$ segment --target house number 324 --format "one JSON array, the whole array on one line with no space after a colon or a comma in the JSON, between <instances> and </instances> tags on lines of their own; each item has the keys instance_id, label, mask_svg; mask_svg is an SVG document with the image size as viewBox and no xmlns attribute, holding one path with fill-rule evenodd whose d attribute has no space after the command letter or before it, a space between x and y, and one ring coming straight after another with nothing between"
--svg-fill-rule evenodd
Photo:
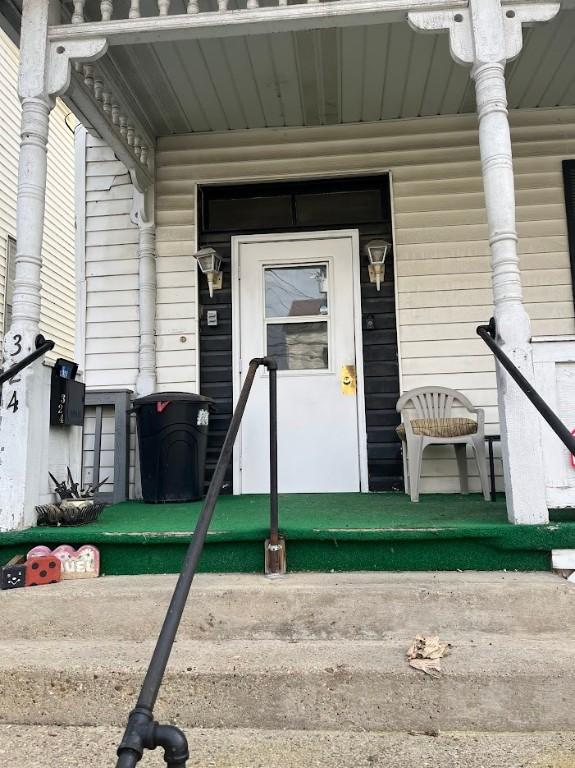
<instances>
[{"instance_id":1,"label":"house number 324","mask_svg":"<svg viewBox=\"0 0 575 768\"><path fill-rule=\"evenodd\" d=\"M11 357L18 355L22 350L22 336L19 334L15 334L13 338L13 342L15 346L15 350L10 353ZM6 409L12 409L13 413L17 413L19 402L15 390L13 390L9 401ZM13 384L21 380L20 378L12 377L9 382L9 384Z\"/></svg>"}]
</instances>

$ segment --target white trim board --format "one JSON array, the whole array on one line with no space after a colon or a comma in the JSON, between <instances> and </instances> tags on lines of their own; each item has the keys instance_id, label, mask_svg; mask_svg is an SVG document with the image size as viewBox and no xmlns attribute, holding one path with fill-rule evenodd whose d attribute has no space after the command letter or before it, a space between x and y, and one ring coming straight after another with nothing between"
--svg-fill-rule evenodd
<instances>
[{"instance_id":1,"label":"white trim board","mask_svg":"<svg viewBox=\"0 0 575 768\"><path fill-rule=\"evenodd\" d=\"M231 241L232 342L232 360L233 404L235 409L241 389L240 308L240 287L239 248L241 244L291 240L310 240L335 238L352 240L352 263L353 285L355 354L357 381L357 396L356 400L357 410L358 454L360 477L360 492L369 493L369 483L367 453L367 436L365 406L361 295L359 239L359 233L357 229L345 230L322 230L310 232L296 232L232 236ZM241 447L241 426L234 446L233 461L233 491L235 495L241 494L241 461L239 445Z\"/></svg>"},{"instance_id":2,"label":"white trim board","mask_svg":"<svg viewBox=\"0 0 575 768\"><path fill-rule=\"evenodd\" d=\"M75 357L81 372L85 371L86 325L86 188L86 160L87 132L85 127L80 124L75 128L75 220L76 228L75 247L76 279L76 316L75 339Z\"/></svg>"}]
</instances>

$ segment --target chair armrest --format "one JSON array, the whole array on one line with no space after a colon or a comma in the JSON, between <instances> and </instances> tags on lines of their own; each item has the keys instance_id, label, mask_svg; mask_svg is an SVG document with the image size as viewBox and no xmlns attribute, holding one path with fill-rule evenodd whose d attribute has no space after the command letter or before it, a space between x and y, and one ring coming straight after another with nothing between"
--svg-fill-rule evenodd
<instances>
[{"instance_id":1,"label":"chair armrest","mask_svg":"<svg viewBox=\"0 0 575 768\"><path fill-rule=\"evenodd\" d=\"M476 414L477 418L477 434L484 434L485 414L484 408L472 406L467 408L468 412Z\"/></svg>"}]
</instances>

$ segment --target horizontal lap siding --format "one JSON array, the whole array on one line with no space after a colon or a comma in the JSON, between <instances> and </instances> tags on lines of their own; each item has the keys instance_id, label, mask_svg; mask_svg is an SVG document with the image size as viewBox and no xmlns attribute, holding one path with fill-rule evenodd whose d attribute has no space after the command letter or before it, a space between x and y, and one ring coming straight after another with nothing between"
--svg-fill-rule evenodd
<instances>
[{"instance_id":1,"label":"horizontal lap siding","mask_svg":"<svg viewBox=\"0 0 575 768\"><path fill-rule=\"evenodd\" d=\"M187 196L177 196L164 199L157 197L156 219L157 229L156 243L157 253L157 347L156 351L158 382L158 389L194 392L198 391L197 357L198 353L198 315L196 262L193 256L196 250L196 239L194 193L191 206Z\"/></svg>"},{"instance_id":2,"label":"horizontal lap siding","mask_svg":"<svg viewBox=\"0 0 575 768\"><path fill-rule=\"evenodd\" d=\"M397 303L402 390L433 383L460 389L476 404L485 408L488 431L497 431L497 400L493 360L475 333L475 326L492 315L489 257L475 116L456 116L345 126L176 136L159 139L157 185L158 262L163 278L195 284L195 266L190 257L195 245L195 192L197 183L284 179L392 171L395 224ZM533 323L533 334L551 335L575 332L574 316L562 192L561 159L575 156L575 109L511 112L517 190L519 245L526 306ZM456 490L457 472L448 447L429 450L424 465L424 490ZM189 351L180 349L172 337L171 369L190 370ZM472 478L472 488L478 489L477 477Z\"/></svg>"},{"instance_id":3,"label":"horizontal lap siding","mask_svg":"<svg viewBox=\"0 0 575 768\"><path fill-rule=\"evenodd\" d=\"M100 138L86 134L86 191L85 244L86 308L85 349L85 381L88 389L129 389L134 391L138 372L139 334L138 245L138 228L130 220L134 189L127 170L116 158L113 152ZM112 406L103 410L99 481L109 478L100 490L107 492L113 491L114 471L114 419ZM86 408L83 443L83 484L93 482L92 472L94 456L95 407ZM134 496L136 436L133 421L130 433L129 483L130 496Z\"/></svg>"},{"instance_id":4,"label":"horizontal lap siding","mask_svg":"<svg viewBox=\"0 0 575 768\"><path fill-rule=\"evenodd\" d=\"M133 198L133 188L128 172L102 140L88 134L86 144L86 329L85 356L85 380L88 388L125 388L134 389L138 370L139 326L138 269L138 228L130 220Z\"/></svg>"},{"instance_id":5,"label":"horizontal lap siding","mask_svg":"<svg viewBox=\"0 0 575 768\"><path fill-rule=\"evenodd\" d=\"M58 100L50 115L48 148L46 202L43 244L42 248L41 329L44 335L56 341L55 351L49 354L53 359L58 356L72 357L74 352L75 324L75 308L74 201L74 136L65 121L70 111ZM6 251L8 237L16 237L16 209L21 110L17 92L18 66L18 49L0 30L0 180L0 334L4 327L4 312L6 269Z\"/></svg>"}]
</instances>

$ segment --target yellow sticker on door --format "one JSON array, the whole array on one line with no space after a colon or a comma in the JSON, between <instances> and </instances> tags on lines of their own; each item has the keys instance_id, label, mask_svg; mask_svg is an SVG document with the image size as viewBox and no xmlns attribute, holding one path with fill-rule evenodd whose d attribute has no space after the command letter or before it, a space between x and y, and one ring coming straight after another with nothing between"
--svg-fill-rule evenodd
<instances>
[{"instance_id":1,"label":"yellow sticker on door","mask_svg":"<svg viewBox=\"0 0 575 768\"><path fill-rule=\"evenodd\" d=\"M341 392L345 395L354 395L356 392L357 386L355 365L346 365L341 367L340 378Z\"/></svg>"}]
</instances>

